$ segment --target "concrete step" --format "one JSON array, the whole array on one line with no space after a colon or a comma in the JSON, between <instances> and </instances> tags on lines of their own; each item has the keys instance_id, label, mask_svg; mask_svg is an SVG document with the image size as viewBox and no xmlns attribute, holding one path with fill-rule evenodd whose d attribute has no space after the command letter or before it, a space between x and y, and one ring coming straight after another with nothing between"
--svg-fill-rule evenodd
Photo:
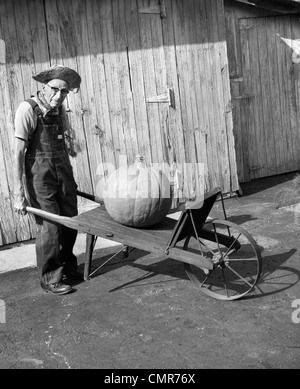
<instances>
[{"instance_id":1,"label":"concrete step","mask_svg":"<svg viewBox=\"0 0 300 389\"><path fill-rule=\"evenodd\" d=\"M35 239L30 242L16 245L11 245L7 248L3 248L0 252L0 273L3 273L20 269L32 267L36 267ZM86 238L86 234L80 234L79 232L74 248L74 254L81 259L80 263L84 258L85 252ZM103 250L111 248L118 247L119 243L113 241L98 237L95 245L94 252L97 253L97 250Z\"/></svg>"}]
</instances>

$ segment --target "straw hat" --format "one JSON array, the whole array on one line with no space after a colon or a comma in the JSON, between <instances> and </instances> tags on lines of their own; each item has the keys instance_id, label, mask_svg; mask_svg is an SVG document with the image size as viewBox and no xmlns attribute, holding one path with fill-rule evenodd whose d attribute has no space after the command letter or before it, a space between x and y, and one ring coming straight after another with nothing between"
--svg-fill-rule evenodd
<instances>
[{"instance_id":1,"label":"straw hat","mask_svg":"<svg viewBox=\"0 0 300 389\"><path fill-rule=\"evenodd\" d=\"M80 87L81 79L80 75L74 70L68 67L67 67L60 65L54 65L48 69L43 71L36 75L32 77L34 80L42 83L46 83L54 79L59 79L64 81L68 83L69 89L70 90L74 90L74 92L78 91L79 87Z\"/></svg>"}]
</instances>

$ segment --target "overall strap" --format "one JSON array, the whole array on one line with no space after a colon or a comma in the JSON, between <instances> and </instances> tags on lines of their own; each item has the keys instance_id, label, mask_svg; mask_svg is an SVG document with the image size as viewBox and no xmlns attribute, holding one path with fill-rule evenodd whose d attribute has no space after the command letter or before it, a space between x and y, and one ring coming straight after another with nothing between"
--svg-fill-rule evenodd
<instances>
[{"instance_id":1,"label":"overall strap","mask_svg":"<svg viewBox=\"0 0 300 389\"><path fill-rule=\"evenodd\" d=\"M42 112L38 104L32 99L30 98L24 101L28 102L32 107L34 112L37 116L42 116Z\"/></svg>"}]
</instances>

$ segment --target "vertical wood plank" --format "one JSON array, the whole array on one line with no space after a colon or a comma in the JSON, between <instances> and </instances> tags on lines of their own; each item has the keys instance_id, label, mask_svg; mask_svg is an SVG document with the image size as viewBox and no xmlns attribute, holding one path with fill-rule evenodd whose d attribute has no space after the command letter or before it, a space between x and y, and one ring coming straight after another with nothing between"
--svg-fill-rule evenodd
<instances>
[{"instance_id":1,"label":"vertical wood plank","mask_svg":"<svg viewBox=\"0 0 300 389\"><path fill-rule=\"evenodd\" d=\"M17 28L15 22L15 15L14 2L7 0L5 2L5 16L1 17L3 20L3 34L6 45L6 54L7 62L6 64L8 85L12 111L15 112L17 108L20 103L24 98L24 90L22 84L22 76L20 64L20 61L17 32Z\"/></svg>"},{"instance_id":2,"label":"vertical wood plank","mask_svg":"<svg viewBox=\"0 0 300 389\"><path fill-rule=\"evenodd\" d=\"M194 117L196 119L195 107L191 100L192 96L190 95L191 85L191 77L193 77L193 70L191 67L191 61L189 60L188 47L188 39L185 24L184 11L187 12L184 7L188 8L190 2L184 4L181 0L175 0L172 9L173 13L172 15L174 22L174 32L177 63L177 68L179 84L179 90L181 102L182 114L182 122L184 138L185 158L186 164L194 164L195 159L194 122L193 124ZM185 198L193 198L196 194L196 185L194 171L191 175L186 176L187 172L183 176L184 192Z\"/></svg>"},{"instance_id":3,"label":"vertical wood plank","mask_svg":"<svg viewBox=\"0 0 300 389\"><path fill-rule=\"evenodd\" d=\"M97 167L102 161L102 159L100 143L97 137L96 132L97 119L95 111L96 110L93 89L93 78L90 60L89 43L87 27L87 18L86 5L87 1L83 2L80 0L72 0L72 19L68 21L70 22L73 28L74 40L77 53L76 61L77 63L78 71L82 79L82 86L80 89L80 96L82 105L81 109L82 123L82 131L84 132L85 144L85 149L88 163L85 166L85 190L90 193L95 193L95 189L97 184L97 179L96 175Z\"/></svg>"},{"instance_id":4,"label":"vertical wood plank","mask_svg":"<svg viewBox=\"0 0 300 389\"><path fill-rule=\"evenodd\" d=\"M123 134L123 126L121 113L122 109L120 97L117 63L114 32L113 21L112 6L111 1L106 0L99 3L100 9L101 31L103 45L105 73L106 75L107 92L110 114L110 120L113 137L113 141L115 153L116 166L118 166L120 155L126 155L127 153L126 147Z\"/></svg>"},{"instance_id":5,"label":"vertical wood plank","mask_svg":"<svg viewBox=\"0 0 300 389\"><path fill-rule=\"evenodd\" d=\"M293 78L292 80L292 85L290 97L291 97L291 104L292 136L292 140L294 156L294 170L298 170L300 167L300 158L299 154L300 142L300 136L299 132L300 122L300 90L299 92L300 84L300 74L299 63L293 61L293 52L288 56L289 68L289 74L291 74ZM296 46L299 41L300 28L299 25L299 20L298 16L294 15L290 15L289 23L291 32L291 36L293 43L292 47L293 51L296 49Z\"/></svg>"},{"instance_id":6,"label":"vertical wood plank","mask_svg":"<svg viewBox=\"0 0 300 389\"><path fill-rule=\"evenodd\" d=\"M150 137L149 133L147 113L146 92L144 88L145 86L142 62L142 54L140 42L139 20L138 11L138 4L136 0L126 0L125 16L126 21L129 63L131 76L131 81L133 104L135 119L135 125L137 136L138 150L140 154L145 156L146 161L152 161L151 152Z\"/></svg>"},{"instance_id":7,"label":"vertical wood plank","mask_svg":"<svg viewBox=\"0 0 300 389\"><path fill-rule=\"evenodd\" d=\"M290 17L281 17L279 18L275 18L276 33L277 45L276 43L277 51L278 81L279 85L282 125L282 139L284 147L283 154L284 152L284 158L286 169L285 171L291 171L296 170L295 165L294 167L293 141L291 134L291 123L288 100L289 92L289 84L288 80L289 76L287 69L287 62L289 57L290 49L280 37L285 37L285 24L290 22Z\"/></svg>"},{"instance_id":8,"label":"vertical wood plank","mask_svg":"<svg viewBox=\"0 0 300 389\"><path fill-rule=\"evenodd\" d=\"M189 152L191 156L191 161L193 168L193 176L194 186L192 196L193 197L194 193L202 194L208 190L204 182L203 170L200 165L200 163L207 164L207 160L206 137L200 129L203 121L203 115L202 110L203 106L202 93L202 88L200 80L200 66L198 54L199 46L197 39L196 25L198 21L199 16L196 12L195 1L191 0L188 4L184 2L185 7L184 10L185 30L187 41L187 58L191 72L189 80L190 87L189 94L193 118L192 130L190 135L191 139L191 148Z\"/></svg>"},{"instance_id":9,"label":"vertical wood plank","mask_svg":"<svg viewBox=\"0 0 300 389\"><path fill-rule=\"evenodd\" d=\"M22 78L22 84L24 97L28 98L35 93L36 89L36 82L32 78L36 71L32 43L31 30L28 10L27 1L25 2L21 0L13 0L15 12L16 32L18 43L19 51L19 55L18 64L19 62Z\"/></svg>"},{"instance_id":10,"label":"vertical wood plank","mask_svg":"<svg viewBox=\"0 0 300 389\"><path fill-rule=\"evenodd\" d=\"M240 82L237 82L233 79L231 82L231 90L233 109L233 131L235 148L236 158L237 171L238 179L240 183L247 181L246 177L246 173L248 170L244 165L244 157L245 155L243 151L244 143L242 140L243 128L241 122L241 100L235 97L240 96Z\"/></svg>"},{"instance_id":11,"label":"vertical wood plank","mask_svg":"<svg viewBox=\"0 0 300 389\"><path fill-rule=\"evenodd\" d=\"M99 197L103 197L103 184L106 177L116 165L112 130L111 129L110 116L106 78L102 37L101 31L100 6L97 0L87 1L87 25L89 37L89 43L90 57L93 85L93 89L95 105L95 111L97 126L92 130L96 135L100 144L102 159L102 164L97 167L96 178L97 182L96 187L96 193Z\"/></svg>"},{"instance_id":12,"label":"vertical wood plank","mask_svg":"<svg viewBox=\"0 0 300 389\"><path fill-rule=\"evenodd\" d=\"M50 55L50 65L58 64L62 64L62 56L63 58L62 50L64 50L62 46L63 39L61 36L61 30L58 22L61 16L60 15L57 4L62 3L55 0L45 0L45 8L47 28L48 44L48 48ZM70 4L69 0L66 1L66 6ZM69 44L71 45L72 40Z\"/></svg>"},{"instance_id":13,"label":"vertical wood plank","mask_svg":"<svg viewBox=\"0 0 300 389\"><path fill-rule=\"evenodd\" d=\"M208 189L212 189L214 185L213 171L214 171L215 160L217 157L215 150L211 147L212 137L211 133L213 126L213 119L212 102L211 89L212 85L210 73L210 61L209 56L210 46L209 41L207 12L205 0L200 1L196 1L195 4L196 9L195 14L197 15L198 23L196 20L196 30L198 46L198 63L200 75L199 76L199 87L200 93L198 99L198 108L201 112L200 121L200 133L197 135L202 137L201 143L197 145L198 160L200 162L204 161L205 167L204 172L206 185Z\"/></svg>"},{"instance_id":14,"label":"vertical wood plank","mask_svg":"<svg viewBox=\"0 0 300 389\"><path fill-rule=\"evenodd\" d=\"M294 163L297 161L298 155L298 149L296 148L295 135L297 136L298 129L296 92L295 87L295 82L293 78L294 67L292 61L292 51L290 47L289 47L287 52L285 65L288 76L287 79L287 87L288 91L287 98L289 114L290 122L290 139L291 141L290 146L290 150L292 151ZM287 16L284 25L284 36L288 39L292 39L292 28L291 23L290 16Z\"/></svg>"},{"instance_id":15,"label":"vertical wood plank","mask_svg":"<svg viewBox=\"0 0 300 389\"><path fill-rule=\"evenodd\" d=\"M277 46L275 23L275 18L268 18L267 26L268 47L269 74L270 76L270 90L271 94L270 96L272 103L272 128L274 136L276 165L276 173L280 174L286 171L285 158L286 158L285 151L285 147L283 134L282 115L280 101L282 97L281 96L279 88L279 78Z\"/></svg>"},{"instance_id":16,"label":"vertical wood plank","mask_svg":"<svg viewBox=\"0 0 300 389\"><path fill-rule=\"evenodd\" d=\"M206 100L205 91L203 87L203 81L205 77L203 66L203 58L198 56L201 49L202 42L201 38L198 34L197 27L201 19L201 15L197 4L200 2L194 1L190 1L189 6L185 13L185 20L186 34L188 38L187 44L188 46L188 58L193 75L190 80L190 98L193 115L193 132L192 137L194 134L194 146L191 152L194 171L196 188L195 189L198 195L201 195L209 190L208 176L207 168L208 164L207 159L207 145L206 141L207 137L206 116Z\"/></svg>"},{"instance_id":17,"label":"vertical wood plank","mask_svg":"<svg viewBox=\"0 0 300 389\"><path fill-rule=\"evenodd\" d=\"M34 61L35 70L36 74L42 71L46 68L50 66L50 60L48 48L47 30L46 27L45 12L43 3L39 0L28 0L28 11L30 23L31 37L32 46Z\"/></svg>"},{"instance_id":18,"label":"vertical wood plank","mask_svg":"<svg viewBox=\"0 0 300 389\"><path fill-rule=\"evenodd\" d=\"M132 93L131 88L131 76L129 66L129 58L128 47L127 32L125 16L125 10L128 4L123 0L113 0L112 5L116 55L117 75L119 83L120 99L120 103L122 108L121 113L123 128L123 137L125 144L127 156L127 160L129 164L133 163L138 153L137 136L136 132Z\"/></svg>"},{"instance_id":19,"label":"vertical wood plank","mask_svg":"<svg viewBox=\"0 0 300 389\"><path fill-rule=\"evenodd\" d=\"M264 138L260 141L265 143L266 153L267 168L266 170L268 175L276 174L275 149L274 139L272 129L272 111L270 99L270 84L268 64L268 51L267 49L268 43L267 39L266 22L265 18L260 20L256 20L256 24L258 33L258 45L259 61L261 80L261 88L262 106L263 118ZM253 170L257 167L253 166L249 168Z\"/></svg>"},{"instance_id":20,"label":"vertical wood plank","mask_svg":"<svg viewBox=\"0 0 300 389\"><path fill-rule=\"evenodd\" d=\"M7 138L5 131L7 129L5 117L1 111L0 116L0 133L1 137L0 142L0 175L1 179L0 192L0 204L1 208L0 221L0 243L1 245L10 243L14 242L18 239L17 234L15 230L15 223L12 204L10 200L12 195L13 187L10 188L10 185L12 185L11 178L8 173L8 167L6 164L6 158L10 152L10 149L6 146L8 145ZM5 75L5 65L1 63L0 68L0 86L2 86L2 79ZM5 109L5 105L3 93L3 89L1 89L0 94L0 102L1 106Z\"/></svg>"},{"instance_id":21,"label":"vertical wood plank","mask_svg":"<svg viewBox=\"0 0 300 389\"><path fill-rule=\"evenodd\" d=\"M141 47L141 55L144 79L144 88L146 96L146 100L153 97L157 96L156 80L155 67L153 53L152 31L151 26L151 20L160 16L157 14L145 14L139 13L139 23ZM157 103L147 103L147 112L150 141L151 153L151 163L159 163L163 160L162 153L162 147L159 127L160 123L159 108ZM138 3L139 7L147 7L154 4L154 0L146 1L148 0L139 0Z\"/></svg>"},{"instance_id":22,"label":"vertical wood plank","mask_svg":"<svg viewBox=\"0 0 300 389\"><path fill-rule=\"evenodd\" d=\"M157 14L150 17L150 24L152 40L152 48L155 78L156 91L157 95L162 94L167 92L166 60L165 59L162 25L162 18ZM171 109L167 103L158 104L159 122L155 132L156 132L157 146L159 151L157 163L162 163L164 162L169 164L171 156L170 155L170 147L168 143L169 115L169 110Z\"/></svg>"},{"instance_id":23,"label":"vertical wood plank","mask_svg":"<svg viewBox=\"0 0 300 389\"><path fill-rule=\"evenodd\" d=\"M74 18L71 0L63 2L51 2L51 4L47 4L50 8L46 9L50 54L51 58L55 58L55 63L65 65L77 71L81 74L78 63L77 58L79 47L76 40L75 24L79 23L79 21L74 22ZM68 124L68 131L67 135L70 148L70 159L73 167L75 179L78 185L80 190L87 192L92 192L92 186L88 151L83 118L84 108L82 100L82 91L88 87L83 82L79 93L75 94L72 91L65 102L65 107L67 112ZM53 36L52 31L56 31L59 36L60 42L60 47L55 47L56 36ZM57 18L53 18L53 15L57 15ZM58 50L61 46L61 52Z\"/></svg>"},{"instance_id":24,"label":"vertical wood plank","mask_svg":"<svg viewBox=\"0 0 300 389\"><path fill-rule=\"evenodd\" d=\"M262 107L262 99L260 79L259 53L257 31L255 21L247 21L247 42L245 43L247 46L247 55L243 59L243 68L244 66L243 77L248 84L249 88L243 89L241 95L247 95L250 97L242 101L246 111L248 108L248 126L242 130L246 132L246 134L248 153L247 165L248 171L248 180L251 179L260 177L267 168L268 164L266 151ZM243 46L243 41L241 41L241 46Z\"/></svg>"},{"instance_id":25,"label":"vertical wood plank","mask_svg":"<svg viewBox=\"0 0 300 389\"><path fill-rule=\"evenodd\" d=\"M237 33L236 22L237 18L235 10L225 10L225 23L226 35L227 47L229 67L229 73L230 77L238 76L240 73L239 59L238 44L237 45L238 38Z\"/></svg>"},{"instance_id":26,"label":"vertical wood plank","mask_svg":"<svg viewBox=\"0 0 300 389\"><path fill-rule=\"evenodd\" d=\"M259 56L260 58L259 43L260 38L258 29L255 21L252 22L248 31L249 47L249 61L251 61L250 72L251 72L250 77L252 88L251 96L253 95L254 112L253 121L256 140L256 143L251 146L251 142L248 146L248 148L253 147L250 152L254 153L254 161L248 159L249 179L258 178L267 175L268 167L268 163L265 137L263 105L263 93L261 83L261 76L262 78ZM246 99L245 103L247 103Z\"/></svg>"},{"instance_id":27,"label":"vertical wood plank","mask_svg":"<svg viewBox=\"0 0 300 389\"><path fill-rule=\"evenodd\" d=\"M215 85L214 91L217 104L217 110L218 114L217 119L217 130L216 137L219 165L219 174L218 183L219 181L225 192L231 192L231 174L228 139L231 129L227 127L226 116L229 119L230 110L228 98L228 85L222 74L226 74L229 79L228 71L227 61L224 57L225 51L224 43L225 45L225 24L223 11L220 0L215 0L212 4L213 9L212 16L212 26L214 26L212 33L214 44L214 48L212 60L213 64L215 64L215 73L214 77ZM228 116L226 113L228 110Z\"/></svg>"},{"instance_id":28,"label":"vertical wood plank","mask_svg":"<svg viewBox=\"0 0 300 389\"><path fill-rule=\"evenodd\" d=\"M167 88L174 90L175 108L169 108L169 132L166 141L169 143L170 173L172 175L182 174L182 168L186 162L184 143L184 131L182 123L182 102L180 96L179 82L177 72L177 59L175 41L175 36L173 20L172 16L173 12L172 8L177 6L172 0L168 0L165 2L167 17L162 20L163 36L166 67ZM175 208L177 202L181 202L182 201L181 197L183 192L183 180L176 180L174 187L174 198L175 196L174 206Z\"/></svg>"},{"instance_id":29,"label":"vertical wood plank","mask_svg":"<svg viewBox=\"0 0 300 389\"><path fill-rule=\"evenodd\" d=\"M230 79L227 47L226 40L225 12L224 7L224 3L221 1L217 1L217 19L220 63L220 74L222 82L222 93L220 97L221 101L221 105L224 116L223 121L221 114L221 119L224 123L224 127L226 143L224 151L227 157L227 166L224 171L224 181L225 179L224 187L226 192L231 192L239 189L239 185L237 172L236 155L235 144L233 132L233 119L232 104L230 84ZM239 61L237 59L238 64L239 66Z\"/></svg>"},{"instance_id":30,"label":"vertical wood plank","mask_svg":"<svg viewBox=\"0 0 300 389\"><path fill-rule=\"evenodd\" d=\"M242 116L242 126L241 130L242 132L244 165L246 169L245 175L248 180L253 172L254 167L258 165L256 149L257 150L255 127L255 116L253 110L253 103L254 95L251 74L251 56L255 54L251 52L249 38L250 32L255 30L251 20L243 20L240 26L240 36L242 51L243 77L243 81L241 85L239 98L241 98Z\"/></svg>"},{"instance_id":31,"label":"vertical wood plank","mask_svg":"<svg viewBox=\"0 0 300 389\"><path fill-rule=\"evenodd\" d=\"M214 187L218 185L224 188L224 180L222 174L224 158L224 151L222 143L225 133L220 119L221 111L220 98L218 94L220 93L220 67L218 57L218 33L216 19L216 2L206 1L207 24L208 38L208 66L207 71L210 82L210 86L208 91L209 97L209 105L211 108L211 116L210 123L211 123L209 139L209 148L208 155L211 155L212 183Z\"/></svg>"}]
</instances>

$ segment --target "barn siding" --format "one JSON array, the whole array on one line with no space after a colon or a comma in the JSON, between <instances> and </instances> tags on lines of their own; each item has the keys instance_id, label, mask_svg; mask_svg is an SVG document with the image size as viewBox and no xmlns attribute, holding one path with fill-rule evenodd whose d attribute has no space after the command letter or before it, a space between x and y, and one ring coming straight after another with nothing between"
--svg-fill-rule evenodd
<instances>
[{"instance_id":1,"label":"barn siding","mask_svg":"<svg viewBox=\"0 0 300 389\"><path fill-rule=\"evenodd\" d=\"M137 153L145 155L148 163L166 163L172 172L179 171L178 191L191 198L218 185L226 192L238 190L231 106L223 0L164 0L165 13L161 14L160 0L44 0L0 0L0 38L6 44L6 60L0 66L0 102L4 108L0 113L1 136L0 143L2 150L0 165L1 245L32 238L36 232L30 216L20 217L13 212L11 174L13 142L13 119L15 110L21 101L35 93L38 86L32 79L32 75L55 63L64 64L78 70L82 77L82 87L78 94L69 94L66 104L70 126L68 134L72 154L71 161L80 191L101 194L101 179L110 171L110 165L118 166L120 156L126 155L129 162L133 162ZM173 94L175 104L171 107L168 102L153 103L153 99L167 94L170 89ZM184 163L190 163L193 169L184 169ZM198 168L198 163L204 163L204 169Z\"/></svg>"},{"instance_id":2,"label":"barn siding","mask_svg":"<svg viewBox=\"0 0 300 389\"><path fill-rule=\"evenodd\" d=\"M299 43L300 33L298 15L283 15L269 11L226 0L225 9L229 68L233 106L233 118L236 149L236 156L239 182L245 182L255 179L300 170L300 162L299 149L300 143L299 127L300 123L300 101L299 96L300 64L298 59L300 55Z\"/></svg>"}]
</instances>

